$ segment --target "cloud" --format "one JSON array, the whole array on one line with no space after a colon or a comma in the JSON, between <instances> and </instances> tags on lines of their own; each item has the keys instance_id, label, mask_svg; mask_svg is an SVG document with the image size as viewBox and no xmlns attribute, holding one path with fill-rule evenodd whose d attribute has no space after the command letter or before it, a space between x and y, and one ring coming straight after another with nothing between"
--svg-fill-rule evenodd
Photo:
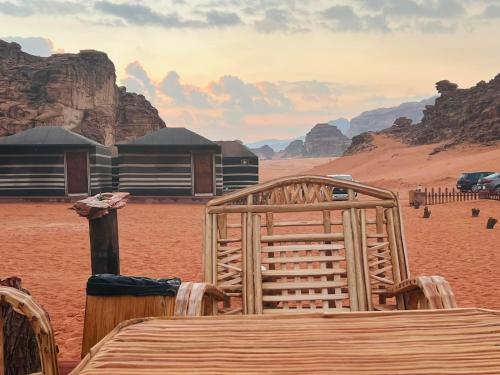
<instances>
[{"instance_id":1,"label":"cloud","mask_svg":"<svg viewBox=\"0 0 500 375\"><path fill-rule=\"evenodd\" d=\"M362 15L358 14L351 6L341 5L334 5L320 12L323 21L323 25L333 31L340 32L360 32L373 31L386 33L391 31L385 15L381 14L369 15L371 14Z\"/></svg>"},{"instance_id":2,"label":"cloud","mask_svg":"<svg viewBox=\"0 0 500 375\"><path fill-rule=\"evenodd\" d=\"M276 8L272 8L267 10L266 10L264 15L262 19L256 21L254 25L256 30L263 33L284 32L301 32L308 31L308 28L304 26L304 22L296 18L289 10Z\"/></svg>"},{"instance_id":3,"label":"cloud","mask_svg":"<svg viewBox=\"0 0 500 375\"><path fill-rule=\"evenodd\" d=\"M121 80L122 84L126 86L129 90L135 92L145 95L148 99L154 103L156 98L156 87L142 66L137 60L127 65L125 69L126 77Z\"/></svg>"},{"instance_id":4,"label":"cloud","mask_svg":"<svg viewBox=\"0 0 500 375\"><path fill-rule=\"evenodd\" d=\"M488 5L484 10L481 16L484 18L493 19L500 18L500 5L496 5L492 4L494 5Z\"/></svg>"},{"instance_id":5,"label":"cloud","mask_svg":"<svg viewBox=\"0 0 500 375\"><path fill-rule=\"evenodd\" d=\"M171 70L159 84L159 89L166 97L170 99L173 104L179 106L189 106L200 109L210 108L212 106L208 94L201 89L195 86L181 84L180 77L177 72Z\"/></svg>"},{"instance_id":6,"label":"cloud","mask_svg":"<svg viewBox=\"0 0 500 375\"><path fill-rule=\"evenodd\" d=\"M159 12L145 5L139 4L116 3L108 1L97 1L94 5L94 9L108 16L112 16L117 18L127 25L148 26L157 26L167 28L222 28L241 24L241 19L236 13L232 12L216 11L214 10L203 13L199 12L194 12L202 16L201 19L190 18L186 19L174 12L166 13Z\"/></svg>"},{"instance_id":7,"label":"cloud","mask_svg":"<svg viewBox=\"0 0 500 375\"><path fill-rule=\"evenodd\" d=\"M47 15L59 15L76 14L85 11L86 7L79 2L69 1L45 0L19 0L15 1L0 1L0 14L18 17L25 17L42 14Z\"/></svg>"},{"instance_id":8,"label":"cloud","mask_svg":"<svg viewBox=\"0 0 500 375\"><path fill-rule=\"evenodd\" d=\"M21 46L23 51L30 54L38 56L47 57L51 55L55 52L53 44L51 40L46 38L40 37L19 37L16 36L12 37L2 37L2 39L8 42L13 42L17 43Z\"/></svg>"}]
</instances>

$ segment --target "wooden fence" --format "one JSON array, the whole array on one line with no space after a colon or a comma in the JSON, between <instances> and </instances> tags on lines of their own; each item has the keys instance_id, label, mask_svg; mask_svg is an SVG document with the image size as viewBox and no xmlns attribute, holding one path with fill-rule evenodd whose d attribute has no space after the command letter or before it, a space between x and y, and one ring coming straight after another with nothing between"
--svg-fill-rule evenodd
<instances>
[{"instance_id":1,"label":"wooden fence","mask_svg":"<svg viewBox=\"0 0 500 375\"><path fill-rule=\"evenodd\" d=\"M478 192L462 192L453 188L452 189L446 188L425 188L424 191L416 192L414 191L410 192L410 205L414 205L418 202L421 205L433 205L453 202L468 201L480 199L491 199L500 201L500 193Z\"/></svg>"},{"instance_id":2,"label":"wooden fence","mask_svg":"<svg viewBox=\"0 0 500 375\"><path fill-rule=\"evenodd\" d=\"M450 189L446 188L442 189L443 188L432 188L429 190L425 187L425 201L427 205L432 205L452 202L465 201L475 200L479 199L479 193L469 192L462 192L454 188Z\"/></svg>"}]
</instances>

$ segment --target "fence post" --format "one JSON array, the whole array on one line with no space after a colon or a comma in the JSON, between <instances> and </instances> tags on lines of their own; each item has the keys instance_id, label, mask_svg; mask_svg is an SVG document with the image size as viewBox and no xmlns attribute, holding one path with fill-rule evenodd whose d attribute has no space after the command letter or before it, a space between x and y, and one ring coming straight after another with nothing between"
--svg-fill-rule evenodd
<instances>
[{"instance_id":1,"label":"fence post","mask_svg":"<svg viewBox=\"0 0 500 375\"><path fill-rule=\"evenodd\" d=\"M449 196L448 189L446 186L445 191L445 203L448 203L449 201Z\"/></svg>"}]
</instances>

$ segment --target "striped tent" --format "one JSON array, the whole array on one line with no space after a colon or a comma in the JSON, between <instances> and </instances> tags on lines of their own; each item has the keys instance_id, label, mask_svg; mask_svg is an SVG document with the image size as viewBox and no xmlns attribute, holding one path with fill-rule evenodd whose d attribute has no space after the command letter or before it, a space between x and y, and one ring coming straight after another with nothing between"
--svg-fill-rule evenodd
<instances>
[{"instance_id":1,"label":"striped tent","mask_svg":"<svg viewBox=\"0 0 500 375\"><path fill-rule=\"evenodd\" d=\"M140 196L207 196L220 195L222 191L222 158L220 146L213 142L185 128L168 127L149 134L128 143L118 144L118 158L119 190L129 192L133 195Z\"/></svg>"},{"instance_id":2,"label":"striped tent","mask_svg":"<svg viewBox=\"0 0 500 375\"><path fill-rule=\"evenodd\" d=\"M259 180L259 170L258 157L239 141L217 141L216 143L221 146L222 153L223 175L223 190L228 192L253 185L258 184Z\"/></svg>"},{"instance_id":3,"label":"striped tent","mask_svg":"<svg viewBox=\"0 0 500 375\"><path fill-rule=\"evenodd\" d=\"M11 136L0 138L0 196L55 196L95 194L111 190L111 152L108 148L97 142L58 126L39 126Z\"/></svg>"}]
</instances>

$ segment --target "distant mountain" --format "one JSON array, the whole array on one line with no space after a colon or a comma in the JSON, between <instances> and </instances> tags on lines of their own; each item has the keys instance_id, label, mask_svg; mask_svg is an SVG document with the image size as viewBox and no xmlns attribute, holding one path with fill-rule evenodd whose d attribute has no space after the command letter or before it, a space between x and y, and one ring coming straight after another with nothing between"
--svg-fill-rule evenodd
<instances>
[{"instance_id":1,"label":"distant mountain","mask_svg":"<svg viewBox=\"0 0 500 375\"><path fill-rule=\"evenodd\" d=\"M299 137L298 137L291 139L269 139L251 143L247 143L246 146L251 149L258 148L262 147L262 146L266 145L272 148L275 152L279 152L284 150L289 144L295 140L303 140L306 138L303 136Z\"/></svg>"},{"instance_id":2,"label":"distant mountain","mask_svg":"<svg viewBox=\"0 0 500 375\"><path fill-rule=\"evenodd\" d=\"M305 141L297 140L289 144L283 152L282 157L288 158L293 157L318 157L339 156L343 154L350 144L350 139L345 136L337 127L324 123L320 124L317 124L306 134Z\"/></svg>"},{"instance_id":3,"label":"distant mountain","mask_svg":"<svg viewBox=\"0 0 500 375\"><path fill-rule=\"evenodd\" d=\"M332 125L337 127L344 135L348 135L349 127L350 129L350 122L348 119L344 118L339 118L328 122L329 125Z\"/></svg>"},{"instance_id":4,"label":"distant mountain","mask_svg":"<svg viewBox=\"0 0 500 375\"><path fill-rule=\"evenodd\" d=\"M402 117L406 117L410 119L415 123L420 122L423 116L423 112L428 105L433 105L437 97L433 97L417 102L408 102L400 104L399 106L387 108L382 108L366 111L362 113L358 116L351 119L350 126L347 136L352 137L364 132L371 131L379 131L391 127L396 119Z\"/></svg>"},{"instance_id":5,"label":"distant mountain","mask_svg":"<svg viewBox=\"0 0 500 375\"><path fill-rule=\"evenodd\" d=\"M251 151L259 157L259 159L269 160L273 158L275 154L274 150L269 146L267 145L263 145L263 146L256 148L250 148Z\"/></svg>"}]
</instances>

